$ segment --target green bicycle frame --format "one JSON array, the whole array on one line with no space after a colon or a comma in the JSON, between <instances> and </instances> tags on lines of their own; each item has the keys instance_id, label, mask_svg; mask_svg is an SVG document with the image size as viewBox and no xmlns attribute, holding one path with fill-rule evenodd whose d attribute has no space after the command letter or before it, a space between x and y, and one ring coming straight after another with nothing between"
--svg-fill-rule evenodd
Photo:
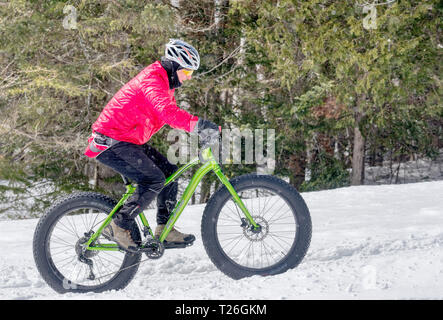
<instances>
[{"instance_id":1,"label":"green bicycle frame","mask_svg":"<svg viewBox=\"0 0 443 320\"><path fill-rule=\"evenodd\" d=\"M178 178L183 173L199 163L204 163L194 175L182 196L171 213L170 217L162 233L159 238L159 242L163 242L166 238L191 198L197 187L203 178L208 172L213 171L230 193L234 201L242 211L248 221L254 228L258 228L258 226L226 176L223 173L210 148L206 148L201 153L201 161L198 156L192 160L187 164L180 168L164 181L166 186ZM111 221L112 217L115 213L135 191L136 187L130 184L126 186L127 190L123 196L94 234L90 238L85 244L86 250L99 250L116 251L120 249L117 244L97 244L95 243L101 233L104 229ZM151 236L154 237L153 233L145 216L143 210L139 215L141 221L146 230L148 230Z\"/></svg>"}]
</instances>

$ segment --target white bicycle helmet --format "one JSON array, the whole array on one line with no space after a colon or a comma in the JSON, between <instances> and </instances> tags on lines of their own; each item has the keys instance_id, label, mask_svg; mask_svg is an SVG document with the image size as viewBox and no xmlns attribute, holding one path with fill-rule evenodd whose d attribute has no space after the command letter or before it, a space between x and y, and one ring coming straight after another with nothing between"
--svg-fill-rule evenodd
<instances>
[{"instance_id":1,"label":"white bicycle helmet","mask_svg":"<svg viewBox=\"0 0 443 320\"><path fill-rule=\"evenodd\" d=\"M178 39L170 39L169 43L166 44L165 53L165 57L170 60L177 62L180 66L186 69L197 70L200 64L200 59L199 55L197 51L194 47L183 41Z\"/></svg>"}]
</instances>

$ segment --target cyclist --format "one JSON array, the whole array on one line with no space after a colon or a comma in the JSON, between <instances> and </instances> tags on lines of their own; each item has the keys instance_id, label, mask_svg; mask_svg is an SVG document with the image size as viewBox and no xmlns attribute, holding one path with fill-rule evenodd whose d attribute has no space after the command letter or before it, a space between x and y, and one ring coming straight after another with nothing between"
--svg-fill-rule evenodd
<instances>
[{"instance_id":1,"label":"cyclist","mask_svg":"<svg viewBox=\"0 0 443 320\"><path fill-rule=\"evenodd\" d=\"M119 90L105 107L92 127L92 134L88 141L88 146L85 151L85 155L98 161L137 183L136 191L117 212L103 234L120 245L119 246L128 251L136 251L137 245L131 232L135 225L134 220L138 214L148 206L155 197L157 197L157 225L154 236L159 237L169 218L171 210L175 207L178 187L176 181L164 188L165 178L177 170L177 166L173 165L161 154L146 142L166 124L174 128L197 133L201 141L214 139L219 135L218 126L210 121L199 118L178 107L174 95L175 89L180 87L184 81L191 80L193 71L199 69L200 59L197 49L182 40L172 39L166 44L165 55L158 61L148 66ZM165 240L165 247L181 244L190 244L196 239L193 234L184 234L173 228Z\"/></svg>"}]
</instances>

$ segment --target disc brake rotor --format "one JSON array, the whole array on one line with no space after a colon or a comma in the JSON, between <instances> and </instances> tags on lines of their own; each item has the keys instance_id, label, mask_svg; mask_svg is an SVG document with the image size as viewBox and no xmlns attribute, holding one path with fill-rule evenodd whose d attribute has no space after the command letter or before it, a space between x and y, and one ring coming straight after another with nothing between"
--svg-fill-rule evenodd
<instances>
[{"instance_id":1,"label":"disc brake rotor","mask_svg":"<svg viewBox=\"0 0 443 320\"><path fill-rule=\"evenodd\" d=\"M256 232L255 233L254 228L251 224L247 224L249 225L243 227L243 233L247 239L248 239L255 242L264 240L267 236L269 232L269 225L267 221L262 217L258 216L253 216L253 220L260 226L260 232Z\"/></svg>"}]
</instances>

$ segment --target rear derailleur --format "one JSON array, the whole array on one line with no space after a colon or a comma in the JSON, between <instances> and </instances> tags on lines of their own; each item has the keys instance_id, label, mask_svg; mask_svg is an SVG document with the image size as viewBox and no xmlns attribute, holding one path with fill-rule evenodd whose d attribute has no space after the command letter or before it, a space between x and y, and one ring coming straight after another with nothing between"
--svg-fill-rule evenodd
<instances>
[{"instance_id":1,"label":"rear derailleur","mask_svg":"<svg viewBox=\"0 0 443 320\"><path fill-rule=\"evenodd\" d=\"M83 237L78 240L75 246L75 250L79 261L87 265L88 265L90 273L89 274L87 278L89 280L95 280L95 275L93 271L93 260L89 258L91 258L97 255L98 251L87 250L85 244L90 238L92 236L93 232L94 231L90 231L86 233L85 232L84 237Z\"/></svg>"}]
</instances>

